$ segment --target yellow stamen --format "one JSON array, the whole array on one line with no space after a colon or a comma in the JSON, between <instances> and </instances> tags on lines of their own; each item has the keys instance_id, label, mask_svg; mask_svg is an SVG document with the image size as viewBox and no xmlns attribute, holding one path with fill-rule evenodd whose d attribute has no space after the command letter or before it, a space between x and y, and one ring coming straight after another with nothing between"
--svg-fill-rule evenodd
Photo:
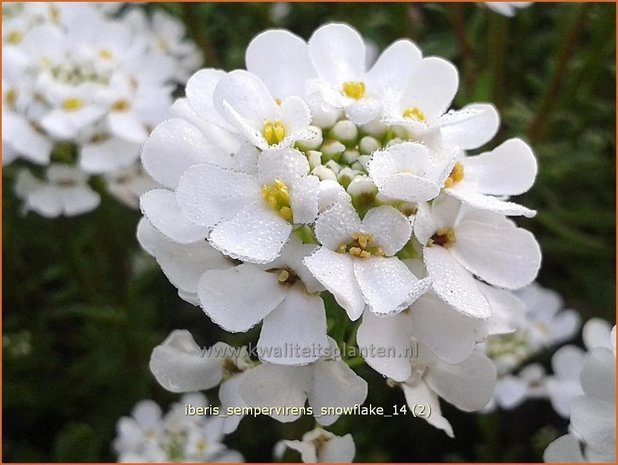
<instances>
[{"instance_id":1,"label":"yellow stamen","mask_svg":"<svg viewBox=\"0 0 618 465\"><path fill-rule=\"evenodd\" d=\"M112 104L111 109L113 111L117 112L121 112L128 111L131 107L131 103L124 99L120 99L118 100Z\"/></svg>"},{"instance_id":2,"label":"yellow stamen","mask_svg":"<svg viewBox=\"0 0 618 465\"><path fill-rule=\"evenodd\" d=\"M417 107L409 107L405 109L403 113L403 117L407 119L414 119L418 121L422 122L426 121L426 117L424 113Z\"/></svg>"},{"instance_id":3,"label":"yellow stamen","mask_svg":"<svg viewBox=\"0 0 618 465\"><path fill-rule=\"evenodd\" d=\"M282 121L278 120L274 121L266 121L264 125L263 135L269 145L273 145L277 144L281 142L285 139L286 133L285 127Z\"/></svg>"},{"instance_id":4,"label":"yellow stamen","mask_svg":"<svg viewBox=\"0 0 618 465\"><path fill-rule=\"evenodd\" d=\"M460 162L456 162L449 176L446 180L444 186L446 189L461 181L464 177L464 166Z\"/></svg>"},{"instance_id":5,"label":"yellow stamen","mask_svg":"<svg viewBox=\"0 0 618 465\"><path fill-rule=\"evenodd\" d=\"M113 57L113 55L111 51L107 49L101 49L99 52L99 57L104 60L111 60Z\"/></svg>"},{"instance_id":6,"label":"yellow stamen","mask_svg":"<svg viewBox=\"0 0 618 465\"><path fill-rule=\"evenodd\" d=\"M364 97L365 93L365 84L360 81L350 81L343 83L343 93L348 97L353 99L358 100Z\"/></svg>"},{"instance_id":7,"label":"yellow stamen","mask_svg":"<svg viewBox=\"0 0 618 465\"><path fill-rule=\"evenodd\" d=\"M278 212L281 217L290 222L293 220L293 213L291 207L289 190L286 184L282 181L276 178L273 183L269 185L263 185L261 188L261 192L263 197L269 206L269 207Z\"/></svg>"},{"instance_id":8,"label":"yellow stamen","mask_svg":"<svg viewBox=\"0 0 618 465\"><path fill-rule=\"evenodd\" d=\"M79 98L75 97L71 97L64 100L62 104L62 108L66 111L70 112L79 110L84 107L83 106L83 101Z\"/></svg>"},{"instance_id":9,"label":"yellow stamen","mask_svg":"<svg viewBox=\"0 0 618 465\"><path fill-rule=\"evenodd\" d=\"M280 106L282 104L282 100L280 98L276 98L274 99L276 104Z\"/></svg>"},{"instance_id":10,"label":"yellow stamen","mask_svg":"<svg viewBox=\"0 0 618 465\"><path fill-rule=\"evenodd\" d=\"M20 31L14 30L9 33L7 39L9 44L15 45L19 44L22 41L23 37L23 33Z\"/></svg>"},{"instance_id":11,"label":"yellow stamen","mask_svg":"<svg viewBox=\"0 0 618 465\"><path fill-rule=\"evenodd\" d=\"M287 281L289 279L290 275L289 271L285 270L281 270L278 277L278 281L281 283L283 283Z\"/></svg>"},{"instance_id":12,"label":"yellow stamen","mask_svg":"<svg viewBox=\"0 0 618 465\"><path fill-rule=\"evenodd\" d=\"M381 247L377 246L373 236L369 234L357 233L352 235L352 241L348 244L343 243L335 250L339 253L347 253L353 256L361 258L367 258L373 256L384 256L384 253Z\"/></svg>"},{"instance_id":13,"label":"yellow stamen","mask_svg":"<svg viewBox=\"0 0 618 465\"><path fill-rule=\"evenodd\" d=\"M5 101L8 107L12 109L14 109L16 104L17 96L17 92L15 89L11 88L6 92L5 97Z\"/></svg>"}]
</instances>

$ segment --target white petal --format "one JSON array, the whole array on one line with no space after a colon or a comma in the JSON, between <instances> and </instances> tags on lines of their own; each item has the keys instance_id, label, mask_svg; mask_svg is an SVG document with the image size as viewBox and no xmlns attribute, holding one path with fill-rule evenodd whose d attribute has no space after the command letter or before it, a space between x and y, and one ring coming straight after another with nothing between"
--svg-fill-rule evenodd
<instances>
[{"instance_id":1,"label":"white petal","mask_svg":"<svg viewBox=\"0 0 618 465\"><path fill-rule=\"evenodd\" d=\"M287 243L293 226L261 201L248 205L232 218L221 223L214 228L209 238L210 243L220 251L233 258L254 263L268 263L279 256L283 247Z\"/></svg>"},{"instance_id":2,"label":"white petal","mask_svg":"<svg viewBox=\"0 0 618 465\"><path fill-rule=\"evenodd\" d=\"M596 347L604 347L609 348L611 339L610 334L611 328L609 323L599 318L593 318L587 321L582 330L582 335L584 343L587 349L591 350Z\"/></svg>"},{"instance_id":3,"label":"white petal","mask_svg":"<svg viewBox=\"0 0 618 465\"><path fill-rule=\"evenodd\" d=\"M225 154L204 136L201 131L191 124L181 119L170 119L158 125L147 140L142 150L142 162L145 168L152 177L163 185L173 189L177 187L180 177L191 165L209 162L224 167L230 167L232 162L231 158Z\"/></svg>"},{"instance_id":4,"label":"white petal","mask_svg":"<svg viewBox=\"0 0 618 465\"><path fill-rule=\"evenodd\" d=\"M365 46L362 38L356 30L344 24L331 23L321 27L314 32L309 41L309 54L320 78L332 86L338 86L347 81L357 81L364 75L365 67Z\"/></svg>"},{"instance_id":5,"label":"white petal","mask_svg":"<svg viewBox=\"0 0 618 465\"><path fill-rule=\"evenodd\" d=\"M138 158L140 151L140 145L117 138L113 138L101 143L86 144L81 147L79 161L80 166L85 172L98 174L112 172L133 165Z\"/></svg>"},{"instance_id":6,"label":"white petal","mask_svg":"<svg viewBox=\"0 0 618 465\"><path fill-rule=\"evenodd\" d=\"M265 363L261 365L246 371L240 386L240 395L249 406L256 407L274 407L275 410L271 416L281 422L290 422L298 419L301 415L286 415L276 411L277 407L303 407L307 398L307 391L311 384L313 370L309 367L284 366Z\"/></svg>"},{"instance_id":7,"label":"white petal","mask_svg":"<svg viewBox=\"0 0 618 465\"><path fill-rule=\"evenodd\" d=\"M280 180L287 184L289 184L308 174L309 170L309 164L306 157L298 151L294 149L270 149L261 153L258 162L258 174L261 184L270 184L276 179Z\"/></svg>"},{"instance_id":8,"label":"white petal","mask_svg":"<svg viewBox=\"0 0 618 465\"><path fill-rule=\"evenodd\" d=\"M605 348L600 347L592 350L588 355L581 372L580 379L583 390L586 394L595 398L606 402L615 404L616 392L615 386L616 360L611 351Z\"/></svg>"},{"instance_id":9,"label":"white petal","mask_svg":"<svg viewBox=\"0 0 618 465\"><path fill-rule=\"evenodd\" d=\"M352 239L352 235L361 231L361 222L358 214L350 202L344 201L340 201L335 204L329 209L321 213L316 221L315 228L315 234L320 243L332 250L336 250L340 245L348 243Z\"/></svg>"},{"instance_id":10,"label":"white petal","mask_svg":"<svg viewBox=\"0 0 618 465\"><path fill-rule=\"evenodd\" d=\"M449 365L441 363L429 370L425 376L425 381L437 394L463 411L476 411L484 407L491 399L496 381L496 369L492 362L484 355L478 352L473 352L467 360L458 365Z\"/></svg>"},{"instance_id":11,"label":"white petal","mask_svg":"<svg viewBox=\"0 0 618 465\"><path fill-rule=\"evenodd\" d=\"M88 186L74 186L76 187L67 188L62 190L63 204L64 211L67 216L79 215L95 209L100 204L100 195Z\"/></svg>"},{"instance_id":12,"label":"white petal","mask_svg":"<svg viewBox=\"0 0 618 465\"><path fill-rule=\"evenodd\" d=\"M5 142L20 155L37 164L48 164L50 159L53 143L49 138L33 128L27 120L11 112L3 111L2 115L3 129L3 145Z\"/></svg>"},{"instance_id":13,"label":"white petal","mask_svg":"<svg viewBox=\"0 0 618 465\"><path fill-rule=\"evenodd\" d=\"M485 319L491 317L491 311L486 299L479 289L473 276L458 263L448 250L441 247L427 247L423 250L424 260L429 276L432 280L433 288L438 295L446 302L465 315L475 318Z\"/></svg>"},{"instance_id":14,"label":"white petal","mask_svg":"<svg viewBox=\"0 0 618 465\"><path fill-rule=\"evenodd\" d=\"M350 121L357 125L365 125L375 120L379 117L381 109L381 105L380 101L373 98L364 98L357 101L355 101L346 107L346 115Z\"/></svg>"},{"instance_id":15,"label":"white petal","mask_svg":"<svg viewBox=\"0 0 618 465\"><path fill-rule=\"evenodd\" d=\"M578 380L584 363L585 354L583 350L575 346L568 345L560 348L556 351L552 357L552 368L555 375L559 378L565 380L571 379L574 380Z\"/></svg>"},{"instance_id":16,"label":"white petal","mask_svg":"<svg viewBox=\"0 0 618 465\"><path fill-rule=\"evenodd\" d=\"M408 219L400 212L396 209L390 206L385 205L370 209L363 219L361 228L362 232L373 235L376 242L382 249L386 256L392 256L396 253L407 243L411 236L412 228Z\"/></svg>"},{"instance_id":17,"label":"white petal","mask_svg":"<svg viewBox=\"0 0 618 465\"><path fill-rule=\"evenodd\" d=\"M303 463L318 463L319 460L316 454L316 447L314 443L308 443L303 441L293 440L285 440L275 444L274 455L280 460L285 452L285 447L295 450L301 454L301 459Z\"/></svg>"},{"instance_id":18,"label":"white petal","mask_svg":"<svg viewBox=\"0 0 618 465\"><path fill-rule=\"evenodd\" d=\"M510 289L521 288L534 280L540 267L541 259L541 251L533 235L529 232L505 222L489 224L472 221L461 221L456 230L456 243L451 249L453 254L464 267L492 285Z\"/></svg>"},{"instance_id":19,"label":"white petal","mask_svg":"<svg viewBox=\"0 0 618 465\"><path fill-rule=\"evenodd\" d=\"M297 180L292 184L291 201L290 201L293 214L293 220L295 224L309 224L313 223L318 215L318 208L320 181L316 176L310 175Z\"/></svg>"},{"instance_id":20,"label":"white petal","mask_svg":"<svg viewBox=\"0 0 618 465\"><path fill-rule=\"evenodd\" d=\"M241 415L227 415L228 408L241 407L246 407L247 405L240 394L240 386L242 383L244 378L245 372L232 376L222 383L219 389L219 396L221 403L221 410L226 417L223 418L223 432L226 434L230 434L236 430L243 416Z\"/></svg>"},{"instance_id":21,"label":"white petal","mask_svg":"<svg viewBox=\"0 0 618 465\"><path fill-rule=\"evenodd\" d=\"M471 111L477 114L471 118L451 125L442 126L441 130L442 140L447 145L453 145L465 150L471 150L480 147L491 140L496 134L500 124L500 117L495 107L490 104L470 104L459 110L463 112Z\"/></svg>"},{"instance_id":22,"label":"white petal","mask_svg":"<svg viewBox=\"0 0 618 465\"><path fill-rule=\"evenodd\" d=\"M405 107L417 107L423 112L428 120L432 120L442 115L449 107L456 93L458 86L458 76L457 69L449 62L440 58L434 57L422 59L420 64L414 68L413 75L403 93L402 102Z\"/></svg>"},{"instance_id":23,"label":"white petal","mask_svg":"<svg viewBox=\"0 0 618 465\"><path fill-rule=\"evenodd\" d=\"M420 342L424 344L444 362L454 364L463 362L472 352L476 343L482 341L486 336L482 320L474 319L463 315L431 293L426 293L417 300L411 308L410 313L413 334Z\"/></svg>"},{"instance_id":24,"label":"white petal","mask_svg":"<svg viewBox=\"0 0 618 465\"><path fill-rule=\"evenodd\" d=\"M393 87L397 88L406 83L410 78L415 67L420 63L422 54L416 45L408 40L398 40L385 49L371 69L367 74L367 80L372 89L384 89Z\"/></svg>"},{"instance_id":25,"label":"white petal","mask_svg":"<svg viewBox=\"0 0 618 465\"><path fill-rule=\"evenodd\" d=\"M410 409L415 409L417 405L429 406L430 412L428 416L422 417L431 425L445 432L450 438L454 437L453 429L448 420L442 415L439 400L435 393L421 380L414 384L405 383L401 385L407 403Z\"/></svg>"},{"instance_id":26,"label":"white petal","mask_svg":"<svg viewBox=\"0 0 618 465\"><path fill-rule=\"evenodd\" d=\"M115 136L134 143L141 144L147 139L148 134L143 123L133 111L129 111L127 112L110 112L107 119L111 133Z\"/></svg>"},{"instance_id":27,"label":"white petal","mask_svg":"<svg viewBox=\"0 0 618 465\"><path fill-rule=\"evenodd\" d=\"M357 344L367 364L384 376L400 382L407 380L410 376L411 370L410 359L412 355L411 346L410 322L409 317L405 312L390 316L378 316L370 312L365 312L357 333Z\"/></svg>"},{"instance_id":28,"label":"white petal","mask_svg":"<svg viewBox=\"0 0 618 465\"><path fill-rule=\"evenodd\" d=\"M290 135L296 134L300 131L307 128L311 123L311 114L309 109L303 100L300 97L292 96L285 99L282 103L279 109L280 113L280 117L286 129L286 132Z\"/></svg>"},{"instance_id":29,"label":"white petal","mask_svg":"<svg viewBox=\"0 0 618 465\"><path fill-rule=\"evenodd\" d=\"M543 458L544 462L549 463L584 463L586 461L582 454L580 445L576 437L570 434L568 434L558 438L549 444L544 453Z\"/></svg>"},{"instance_id":30,"label":"white petal","mask_svg":"<svg viewBox=\"0 0 618 465\"><path fill-rule=\"evenodd\" d=\"M353 461L356 451L354 440L351 434L347 434L341 437L336 436L327 441L323 446L320 452L319 457L320 462L325 463L349 463Z\"/></svg>"},{"instance_id":31,"label":"white petal","mask_svg":"<svg viewBox=\"0 0 618 465\"><path fill-rule=\"evenodd\" d=\"M445 189L445 192L460 200L471 207L490 211L504 215L511 216L524 216L530 218L536 216L536 211L512 202L501 200L494 197L482 194L470 189L463 185L462 186L456 185L455 187Z\"/></svg>"},{"instance_id":32,"label":"white petal","mask_svg":"<svg viewBox=\"0 0 618 465\"><path fill-rule=\"evenodd\" d=\"M205 227L211 227L221 221L232 217L249 203L253 202L260 197L259 186L256 178L249 175L221 168L208 164L190 166L180 178L176 194L180 211L190 220Z\"/></svg>"},{"instance_id":33,"label":"white petal","mask_svg":"<svg viewBox=\"0 0 618 465\"><path fill-rule=\"evenodd\" d=\"M211 319L220 326L228 331L235 332L245 332L259 322L282 302L286 295L285 288L279 284L276 274L263 271L253 265L243 264L230 269L206 271L198 283L198 294L202 308Z\"/></svg>"},{"instance_id":34,"label":"white petal","mask_svg":"<svg viewBox=\"0 0 618 465\"><path fill-rule=\"evenodd\" d=\"M616 430L615 403L609 403L601 401L590 396L581 396L574 400L571 411L571 427L573 431L582 437L587 445L593 449L597 449L598 452L605 452L609 454L615 453Z\"/></svg>"},{"instance_id":35,"label":"white petal","mask_svg":"<svg viewBox=\"0 0 618 465\"><path fill-rule=\"evenodd\" d=\"M27 199L28 207L42 216L50 218L56 217L63 213L63 208L64 208L61 190L55 186L45 185L28 194Z\"/></svg>"},{"instance_id":36,"label":"white petal","mask_svg":"<svg viewBox=\"0 0 618 465\"><path fill-rule=\"evenodd\" d=\"M244 119L251 123L251 126L261 128L265 120L272 118L277 112L277 104L262 81L256 76L244 70L235 70L223 77L219 82L215 90L213 99L216 107L220 114L227 115L223 103L226 102ZM234 124L234 121L229 119L230 123Z\"/></svg>"},{"instance_id":37,"label":"white petal","mask_svg":"<svg viewBox=\"0 0 618 465\"><path fill-rule=\"evenodd\" d=\"M154 227L166 236L175 241L181 243L189 243L204 239L207 233L207 229L192 222L183 216L176 201L176 197L173 192L163 189L156 189L143 194L140 199L140 206L143 213Z\"/></svg>"},{"instance_id":38,"label":"white petal","mask_svg":"<svg viewBox=\"0 0 618 465\"><path fill-rule=\"evenodd\" d=\"M291 95L302 96L304 91L303 85L306 81L314 76L315 72L310 61L306 42L301 38L285 30L276 29L266 31L259 34L251 41L247 48L245 58L248 71L260 77L274 97L282 99Z\"/></svg>"},{"instance_id":39,"label":"white petal","mask_svg":"<svg viewBox=\"0 0 618 465\"><path fill-rule=\"evenodd\" d=\"M308 391L309 403L318 414L322 408L335 407L351 407L357 404L363 404L366 398L368 390L367 382L359 376L344 362L340 360L320 360L313 365L313 381ZM320 416L316 415L316 420L321 424L327 426L335 422L338 417L333 415L326 415Z\"/></svg>"},{"instance_id":40,"label":"white petal","mask_svg":"<svg viewBox=\"0 0 618 465\"><path fill-rule=\"evenodd\" d=\"M350 255L334 252L325 247L322 247L310 256L303 259L305 264L317 280L329 291L333 294L336 300L346 311L350 319L354 321L360 317L365 306L365 302L357 283L354 271L353 259Z\"/></svg>"},{"instance_id":41,"label":"white petal","mask_svg":"<svg viewBox=\"0 0 618 465\"><path fill-rule=\"evenodd\" d=\"M517 377L511 375L507 375L497 381L494 395L496 403L503 409L510 410L520 405L526 398L528 390L528 383Z\"/></svg>"},{"instance_id":42,"label":"white petal","mask_svg":"<svg viewBox=\"0 0 618 465\"><path fill-rule=\"evenodd\" d=\"M326 335L326 317L324 305L322 298L307 294L300 286L296 285L287 291L283 302L264 318L261 332L257 347L261 360L282 365L304 365L316 361L323 353L321 348L328 349L329 345Z\"/></svg>"},{"instance_id":43,"label":"white petal","mask_svg":"<svg viewBox=\"0 0 618 465\"><path fill-rule=\"evenodd\" d=\"M533 185L537 172L537 164L536 159L530 147L520 139L514 138L506 141L492 151L464 159L464 179L469 176L475 184L479 192L492 195L516 195L524 193Z\"/></svg>"},{"instance_id":44,"label":"white petal","mask_svg":"<svg viewBox=\"0 0 618 465\"><path fill-rule=\"evenodd\" d=\"M213 100L216 87L220 81L226 74L224 71L209 68L201 70L196 73L188 80L185 92L189 102L194 111L202 118L225 128L232 128L229 124L215 108L214 100Z\"/></svg>"},{"instance_id":45,"label":"white petal","mask_svg":"<svg viewBox=\"0 0 618 465\"><path fill-rule=\"evenodd\" d=\"M354 272L360 289L371 311L380 315L386 315L400 312L413 302L429 288L431 281L427 278L419 281L402 261L395 257L388 258L378 257L371 257L364 259L354 259Z\"/></svg>"},{"instance_id":46,"label":"white petal","mask_svg":"<svg viewBox=\"0 0 618 465\"><path fill-rule=\"evenodd\" d=\"M167 337L163 343L155 347L151 355L149 366L151 371L159 383L167 390L175 393L184 392L191 392L209 389L219 384L223 375L224 350L232 348L226 344L218 342L209 349L210 356L206 356L195 342L190 332L185 330L175 330Z\"/></svg>"}]
</instances>

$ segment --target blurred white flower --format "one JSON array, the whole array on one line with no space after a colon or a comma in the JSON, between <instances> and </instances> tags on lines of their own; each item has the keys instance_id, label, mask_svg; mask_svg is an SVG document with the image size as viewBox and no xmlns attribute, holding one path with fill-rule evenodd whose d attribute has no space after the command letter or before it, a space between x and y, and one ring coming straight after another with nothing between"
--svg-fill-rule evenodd
<instances>
[{"instance_id":1,"label":"blurred white flower","mask_svg":"<svg viewBox=\"0 0 618 465\"><path fill-rule=\"evenodd\" d=\"M584 328L584 337L589 350L582 367L579 378L583 395L573 398L570 412L570 434L560 437L549 445L543 457L546 462L616 462L616 419L615 415L616 405L616 355L615 350L616 342L615 327L609 332L609 325L597 319L588 322Z\"/></svg>"},{"instance_id":2,"label":"blurred white flower","mask_svg":"<svg viewBox=\"0 0 618 465\"><path fill-rule=\"evenodd\" d=\"M355 446L354 441L351 435L337 436L332 433L321 428L316 428L303 435L302 440L286 440L278 442L275 446L274 451L275 458L281 459L287 448L297 451L301 454L301 460L305 463L348 463L353 461L355 454Z\"/></svg>"},{"instance_id":3,"label":"blurred white flower","mask_svg":"<svg viewBox=\"0 0 618 465\"><path fill-rule=\"evenodd\" d=\"M202 415L188 415L185 410L187 405L207 408L208 402L205 396L196 393L184 395L164 416L160 407L151 400L140 401L134 408L131 417L122 417L117 424L117 435L113 443L119 462L242 462L243 458L238 452L228 449L222 442L224 435L221 418Z\"/></svg>"},{"instance_id":4,"label":"blurred white flower","mask_svg":"<svg viewBox=\"0 0 618 465\"><path fill-rule=\"evenodd\" d=\"M483 2L487 7L493 11L505 16L510 17L514 16L518 10L531 6L535 2Z\"/></svg>"}]
</instances>

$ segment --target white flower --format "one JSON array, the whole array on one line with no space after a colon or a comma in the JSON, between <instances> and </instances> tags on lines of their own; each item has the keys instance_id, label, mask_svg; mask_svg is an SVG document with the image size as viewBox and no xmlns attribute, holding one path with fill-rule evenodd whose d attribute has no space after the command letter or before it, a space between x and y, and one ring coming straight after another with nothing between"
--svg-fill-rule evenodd
<instances>
[{"instance_id":1,"label":"white flower","mask_svg":"<svg viewBox=\"0 0 618 465\"><path fill-rule=\"evenodd\" d=\"M483 2L487 7L495 12L508 17L513 17L519 9L526 8L530 6L535 2Z\"/></svg>"},{"instance_id":2,"label":"white flower","mask_svg":"<svg viewBox=\"0 0 618 465\"><path fill-rule=\"evenodd\" d=\"M289 366L264 363L245 372L239 387L240 395L247 405L255 408L284 406L302 408L308 402L318 423L327 426L335 422L339 415L327 409L351 407L357 404L362 405L367 395L367 382L360 377L343 361L337 356L336 343L329 338L331 347L322 358L308 365L302 366ZM291 412L279 412L275 410L268 415L282 422L292 422L302 415Z\"/></svg>"},{"instance_id":3,"label":"white flower","mask_svg":"<svg viewBox=\"0 0 618 465\"><path fill-rule=\"evenodd\" d=\"M345 309L352 320L358 319L367 304L372 312L380 314L390 314L399 312L416 300L428 288L429 280L418 280L410 271L395 255L409 240L411 233L411 226L407 218L391 206L381 206L369 210L362 221L350 202L342 201L319 215L315 227L316 236L322 246L304 261L315 278L334 295L338 303Z\"/></svg>"},{"instance_id":4,"label":"white flower","mask_svg":"<svg viewBox=\"0 0 618 465\"><path fill-rule=\"evenodd\" d=\"M575 398L583 394L579 380L581 369L584 362L585 354L583 350L575 346L569 345L559 348L552 357L552 362L553 376L548 376L545 382L548 395L554 409L558 414L565 418L569 418L572 403Z\"/></svg>"},{"instance_id":5,"label":"white flower","mask_svg":"<svg viewBox=\"0 0 618 465\"><path fill-rule=\"evenodd\" d=\"M119 456L119 462L243 462L243 457L235 451L230 450L221 442L224 437L222 418L201 415L189 416L185 410L186 406L206 408L209 404L205 396L198 393L184 395L178 403L172 405L165 417L157 404L149 400L138 403L132 413L132 417L124 417L119 420L117 428L118 433L114 443L114 448Z\"/></svg>"},{"instance_id":6,"label":"white flower","mask_svg":"<svg viewBox=\"0 0 618 465\"><path fill-rule=\"evenodd\" d=\"M38 180L27 170L20 171L15 187L16 193L24 202L24 211L32 210L43 216L51 218L63 215L68 216L74 216L89 212L97 207L100 201L100 196L87 185L87 176L76 168L65 165L54 164L49 166L45 174L46 180Z\"/></svg>"},{"instance_id":7,"label":"white flower","mask_svg":"<svg viewBox=\"0 0 618 465\"><path fill-rule=\"evenodd\" d=\"M139 209L139 198L146 192L158 186L156 182L153 181L151 177L146 175L142 169L138 166L133 166L124 170L117 171L105 175L107 186L109 193L125 205L134 209Z\"/></svg>"},{"instance_id":8,"label":"white flower","mask_svg":"<svg viewBox=\"0 0 618 465\"><path fill-rule=\"evenodd\" d=\"M258 77L246 71L236 70L221 78L215 89L213 97L216 110L250 142L262 150L270 148L284 148L292 146L296 141L310 138L313 134L309 128L311 116L309 109L302 99L296 96L287 97L281 101L276 101L264 84Z\"/></svg>"},{"instance_id":9,"label":"white flower","mask_svg":"<svg viewBox=\"0 0 618 465\"><path fill-rule=\"evenodd\" d=\"M189 221L206 229L212 229L207 239L214 247L233 258L256 263L267 263L277 258L290 236L294 225L312 223L317 217L319 178L308 175L309 166L305 157L298 151L291 149L269 149L259 156L256 174L249 174L208 164L200 164L189 167L182 176L178 185L176 196L180 210Z\"/></svg>"},{"instance_id":10,"label":"white flower","mask_svg":"<svg viewBox=\"0 0 618 465\"><path fill-rule=\"evenodd\" d=\"M516 375L508 374L499 378L496 383L494 398L495 403L502 409L511 410L522 404L526 400L532 398L543 398L547 397L547 378L544 368L538 364L531 364L519 370L521 371Z\"/></svg>"},{"instance_id":11,"label":"white flower","mask_svg":"<svg viewBox=\"0 0 618 465\"><path fill-rule=\"evenodd\" d=\"M601 344L591 349L587 356L580 374L580 379L583 395L575 398L572 403L570 415L571 420L570 429L572 434L561 437L549 445L544 454L544 461L549 462L563 462L567 461L584 462L616 462L616 423L615 412L616 406L615 387L616 379L615 326L610 333ZM600 334L600 324L595 322L589 328L587 332ZM584 444L583 454L578 439Z\"/></svg>"},{"instance_id":12,"label":"white flower","mask_svg":"<svg viewBox=\"0 0 618 465\"><path fill-rule=\"evenodd\" d=\"M473 207L507 215L523 215L531 218L536 212L514 203L503 200L507 196L518 195L524 193L533 185L537 170L536 160L529 146L519 139L510 139L493 150L473 157L463 157L456 162L452 172L446 181L445 192L450 195Z\"/></svg>"},{"instance_id":13,"label":"white flower","mask_svg":"<svg viewBox=\"0 0 618 465\"><path fill-rule=\"evenodd\" d=\"M414 231L417 239L423 246L423 259L435 291L445 301L467 315L479 318L488 318L491 314L491 309L478 288L474 275L495 286L508 289L518 289L528 284L535 278L540 266L541 256L539 246L531 233L515 226L513 222L496 213L474 210L447 196L441 196L433 201L431 206L424 204L419 205L419 212L416 219Z\"/></svg>"},{"instance_id":14,"label":"white flower","mask_svg":"<svg viewBox=\"0 0 618 465\"><path fill-rule=\"evenodd\" d=\"M321 428L316 428L303 435L302 440L286 440L278 442L275 446L274 450L274 454L277 459L281 459L287 447L297 451L301 454L301 460L305 463L347 463L353 461L355 453L355 446L354 441L351 435L337 436L332 433Z\"/></svg>"},{"instance_id":15,"label":"white flower","mask_svg":"<svg viewBox=\"0 0 618 465\"><path fill-rule=\"evenodd\" d=\"M418 143L410 142L405 142L390 146L383 150L374 152L368 163L368 173L380 192L384 196L409 202L418 202L430 200L438 196L450 172L450 164L447 155L446 160L441 160L439 154Z\"/></svg>"},{"instance_id":16,"label":"white flower","mask_svg":"<svg viewBox=\"0 0 618 465\"><path fill-rule=\"evenodd\" d=\"M198 285L198 294L201 306L214 322L230 332L246 331L263 320L257 348L261 360L284 365L303 365L316 361L328 346L326 335L326 318L324 304L320 297L310 292L320 288L301 261L316 248L311 244L304 245L295 236L284 249L281 256L275 261L260 267L250 264L242 264L232 268L207 271L201 278ZM236 292L242 287L243 293Z\"/></svg>"}]
</instances>

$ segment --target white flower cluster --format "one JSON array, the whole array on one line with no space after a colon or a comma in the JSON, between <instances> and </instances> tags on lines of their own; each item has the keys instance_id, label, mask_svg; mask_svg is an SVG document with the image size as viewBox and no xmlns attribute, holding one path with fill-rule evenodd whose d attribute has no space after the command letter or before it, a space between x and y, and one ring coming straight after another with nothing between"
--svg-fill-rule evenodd
<instances>
[{"instance_id":1,"label":"white flower cluster","mask_svg":"<svg viewBox=\"0 0 618 465\"><path fill-rule=\"evenodd\" d=\"M301 458L304 463L348 463L353 461L355 454L355 443L350 433L340 437L320 428L316 428L304 434L302 440L287 440L281 441L275 445L274 454L277 459L281 459L287 448L295 450L301 454Z\"/></svg>"},{"instance_id":2,"label":"white flower cluster","mask_svg":"<svg viewBox=\"0 0 618 465\"><path fill-rule=\"evenodd\" d=\"M458 72L452 64L438 57L424 57L414 43L400 39L385 50L371 67L366 65L366 46L359 33L345 24L328 24L316 30L308 42L285 30L269 30L257 36L247 47L245 70L202 69L187 81L186 97L175 102L176 117L157 126L143 148L143 166L162 187L141 196L142 219L137 235L145 250L154 256L183 299L202 307L205 313L226 331L245 332L262 321L256 355L262 363L230 376L189 381L198 364L208 364L188 334L173 344L174 335L154 352L152 369L165 387L180 391L214 387L222 378L239 385L237 401L252 406L303 405L307 397L312 408L364 401L367 384L329 351L328 326L345 324L346 317L327 321L323 296L328 290L351 322L361 321L356 338L363 360L402 389L411 407L422 403L432 409L428 421L452 436L451 425L440 414L439 397L466 411L480 410L491 398L497 373L491 361L475 346L489 335L514 331L520 302L511 292L534 281L542 259L536 239L508 217L536 213L507 199L527 191L534 183L538 165L530 148L521 139L511 139L478 156L465 153L487 144L498 131L499 117L492 104L473 104L457 111L449 109L458 87ZM162 363L157 353L173 351L178 361Z\"/></svg>"},{"instance_id":3,"label":"white flower cluster","mask_svg":"<svg viewBox=\"0 0 618 465\"><path fill-rule=\"evenodd\" d=\"M135 405L131 417L122 417L117 423L117 434L113 446L120 462L244 462L242 455L229 449L222 442L224 436L222 420L217 417L198 415L189 416L185 413L187 406L204 410L209 405L206 397L198 393L184 395L178 403L173 404L164 416L158 404L150 400L144 400Z\"/></svg>"},{"instance_id":4,"label":"white flower cluster","mask_svg":"<svg viewBox=\"0 0 618 465\"><path fill-rule=\"evenodd\" d=\"M515 293L525 306L518 312L513 313L517 330L513 333L489 337L483 345L487 354L495 364L498 375L493 402L488 405L486 410L490 410L497 406L509 410L515 408L529 398L546 398L549 394L547 389L545 369L537 362L522 366L529 360L543 351L559 345L574 337L580 325L580 316L574 309L564 309L563 299L557 292L542 287L537 283L533 283ZM557 409L561 415L561 410Z\"/></svg>"},{"instance_id":5,"label":"white flower cluster","mask_svg":"<svg viewBox=\"0 0 618 465\"><path fill-rule=\"evenodd\" d=\"M610 330L610 325L602 319L591 319L584 327L583 338L588 351L585 355L582 350L573 346L566 346L555 354L552 363L556 375L548 381L552 402L557 411L561 412L570 418L569 434L561 437L552 442L545 451L544 458L545 462L616 462L616 339L615 326Z\"/></svg>"},{"instance_id":6,"label":"white flower cluster","mask_svg":"<svg viewBox=\"0 0 618 465\"><path fill-rule=\"evenodd\" d=\"M91 176L102 175L110 192L122 201L136 207L139 195L154 185L142 172L138 160L141 146L152 128L167 117L176 80L196 69L196 47L183 39L184 29L181 23L159 11L149 20L140 7L117 19L110 16L114 9L100 8L101 4L35 2L3 4L3 30L2 131L3 165L19 158L40 166L32 171L27 167L18 175L16 192L24 200L24 208L48 217L77 215L97 208L101 196L87 184Z\"/></svg>"}]
</instances>

